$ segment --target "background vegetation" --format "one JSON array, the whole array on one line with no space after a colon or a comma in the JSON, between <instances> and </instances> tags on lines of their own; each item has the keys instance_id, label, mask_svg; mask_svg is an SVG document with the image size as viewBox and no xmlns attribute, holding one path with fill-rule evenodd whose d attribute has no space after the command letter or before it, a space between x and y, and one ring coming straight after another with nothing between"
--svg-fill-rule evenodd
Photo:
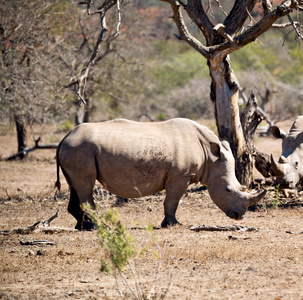
<instances>
[{"instance_id":1,"label":"background vegetation","mask_svg":"<svg viewBox=\"0 0 303 300\"><path fill-rule=\"evenodd\" d=\"M86 97L90 103L90 121L100 121L120 117L144 120L146 115L154 119L166 119L174 117L203 118L213 118L213 107L209 99L210 81L206 61L186 44L175 37L177 31L170 18L170 10L166 5L157 1L131 1L123 10L123 27L121 36L113 41L107 39L103 45L94 69L90 76ZM79 108L74 88L64 88L76 75L80 73L92 51L98 32L94 31L94 22L99 22L98 17L94 18L89 17L72 1L50 1L42 2L33 0L26 4L22 1L1 1L1 13L2 19L0 23L1 51L0 75L1 79L0 106L0 122L7 125L17 114L26 119L26 124L41 123L73 124L75 115ZM282 119L303 113L303 75L303 54L296 40L295 34L289 34L290 28L283 32L272 29L259 40L232 54L231 58L233 67L243 89L248 95L251 89L255 90L261 99L269 88L271 94L270 101L265 107L272 119ZM213 8L213 14L222 14L221 10ZM109 23L109 34L114 30ZM115 17L109 19L115 21Z\"/></svg>"}]
</instances>

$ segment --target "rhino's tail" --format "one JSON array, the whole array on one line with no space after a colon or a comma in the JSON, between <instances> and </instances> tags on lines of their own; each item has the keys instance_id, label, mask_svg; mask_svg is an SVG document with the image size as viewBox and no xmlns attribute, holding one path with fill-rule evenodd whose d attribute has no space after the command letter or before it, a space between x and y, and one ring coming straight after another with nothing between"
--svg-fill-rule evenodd
<instances>
[{"instance_id":1,"label":"rhino's tail","mask_svg":"<svg viewBox=\"0 0 303 300\"><path fill-rule=\"evenodd\" d=\"M59 192L61 188L60 177L60 167L59 156L58 158L59 154L59 153L62 143L63 139L59 144L56 150L56 158L57 174L57 182L56 180L54 188L57 188Z\"/></svg>"}]
</instances>

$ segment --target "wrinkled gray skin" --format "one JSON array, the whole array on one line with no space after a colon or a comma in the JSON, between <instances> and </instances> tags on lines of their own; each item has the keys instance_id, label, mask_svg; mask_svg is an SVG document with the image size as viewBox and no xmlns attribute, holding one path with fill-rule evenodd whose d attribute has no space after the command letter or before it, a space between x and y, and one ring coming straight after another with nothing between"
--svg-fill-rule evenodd
<instances>
[{"instance_id":1,"label":"wrinkled gray skin","mask_svg":"<svg viewBox=\"0 0 303 300\"><path fill-rule=\"evenodd\" d=\"M273 170L275 174L278 178L278 183L280 183L282 187L287 187L292 188L296 187L297 183L303 179L303 116L299 116L295 121L292 126L289 132L285 133L276 126L273 126L271 129L274 137L282 139L282 154L277 162L274 158L271 154L271 165Z\"/></svg>"},{"instance_id":2,"label":"wrinkled gray skin","mask_svg":"<svg viewBox=\"0 0 303 300\"><path fill-rule=\"evenodd\" d=\"M207 185L211 197L215 204L231 218L240 220L250 205L257 202L265 195L265 191L254 195L244 192L245 188L237 180L235 176L235 162L228 143L219 141L215 134L205 127L187 119L175 119L163 122L143 123L120 119L101 123L83 123L70 132L61 142L57 150L57 169L58 177L56 185L60 187L59 174L59 165L70 187L70 199L68 210L77 220L76 229L91 229L92 224L81 208L81 204L87 203L95 208L92 193L96 178L108 191L122 197L135 198L153 194L162 190L166 189L166 197L164 203L164 210L165 218L160 226L164 227L178 223L175 215L179 201L187 189L189 184L201 182Z\"/></svg>"}]
</instances>

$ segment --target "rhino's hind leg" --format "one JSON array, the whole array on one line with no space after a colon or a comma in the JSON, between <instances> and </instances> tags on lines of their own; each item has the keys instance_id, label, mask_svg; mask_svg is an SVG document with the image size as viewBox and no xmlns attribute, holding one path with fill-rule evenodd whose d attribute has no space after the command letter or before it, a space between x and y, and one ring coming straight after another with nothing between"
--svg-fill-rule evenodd
<instances>
[{"instance_id":1,"label":"rhino's hind leg","mask_svg":"<svg viewBox=\"0 0 303 300\"><path fill-rule=\"evenodd\" d=\"M77 225L76 223L75 229L82 230L90 230L95 229L95 226L88 215L84 212L80 205L80 200L77 193L75 189L71 187L70 190L70 199L68 207L68 211L77 221Z\"/></svg>"},{"instance_id":2,"label":"rhino's hind leg","mask_svg":"<svg viewBox=\"0 0 303 300\"><path fill-rule=\"evenodd\" d=\"M182 225L177 221L176 216L176 211L180 200L182 196L186 191L189 184L189 179L191 178L185 177L179 177L177 178L171 179L166 186L166 197L164 201L164 211L165 217L161 224L161 227L165 227L180 224L178 225Z\"/></svg>"},{"instance_id":3,"label":"rhino's hind leg","mask_svg":"<svg viewBox=\"0 0 303 300\"><path fill-rule=\"evenodd\" d=\"M79 230L89 230L96 229L95 225L94 224L91 220L87 212L85 211L93 210L97 209L96 208L93 198L93 190L95 182L95 176L90 176L92 177L88 177L84 178L87 180L82 180L82 184L77 186L77 187L81 187L77 189L77 193L79 197L80 208L83 214L82 220L78 221L78 222L77 226L82 228Z\"/></svg>"}]
</instances>

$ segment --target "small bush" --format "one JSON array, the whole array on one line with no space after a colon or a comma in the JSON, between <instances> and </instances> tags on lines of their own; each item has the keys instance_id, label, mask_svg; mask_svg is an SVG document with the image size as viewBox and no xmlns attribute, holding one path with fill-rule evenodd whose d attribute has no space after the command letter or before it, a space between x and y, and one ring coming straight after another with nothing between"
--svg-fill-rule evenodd
<instances>
[{"instance_id":1,"label":"small bush","mask_svg":"<svg viewBox=\"0 0 303 300\"><path fill-rule=\"evenodd\" d=\"M148 236L158 248L158 265L153 284L149 292L147 293L145 288L142 287L139 276L135 267L136 264L130 259L142 255L145 251L144 246L142 251L136 251L136 246L135 239L130 235L125 227L121 222L120 216L117 209L108 209L107 212L99 216L96 210L92 210L85 207L83 208L88 212L91 219L97 227L97 240L102 250L101 265L101 271L114 276L116 283L117 289L121 297L124 298L128 295L133 299L141 300L152 299L164 299L165 297L171 282L171 273L166 290L162 295L156 295L155 290L158 279L158 275L160 271L161 259L161 251L160 247L156 242L152 234L152 226L146 227L146 232ZM135 281L133 288L126 276L124 275L123 270L127 266ZM123 282L124 290L119 283L119 282Z\"/></svg>"},{"instance_id":2,"label":"small bush","mask_svg":"<svg viewBox=\"0 0 303 300\"><path fill-rule=\"evenodd\" d=\"M118 210L109 209L106 214L99 216L94 211L90 213L91 218L97 227L97 240L101 247L104 253L104 257L101 260L101 271L109 274L113 274L122 271L124 267L128 264L128 260L136 254L135 243L134 239L127 231L125 227L121 222Z\"/></svg>"}]
</instances>

